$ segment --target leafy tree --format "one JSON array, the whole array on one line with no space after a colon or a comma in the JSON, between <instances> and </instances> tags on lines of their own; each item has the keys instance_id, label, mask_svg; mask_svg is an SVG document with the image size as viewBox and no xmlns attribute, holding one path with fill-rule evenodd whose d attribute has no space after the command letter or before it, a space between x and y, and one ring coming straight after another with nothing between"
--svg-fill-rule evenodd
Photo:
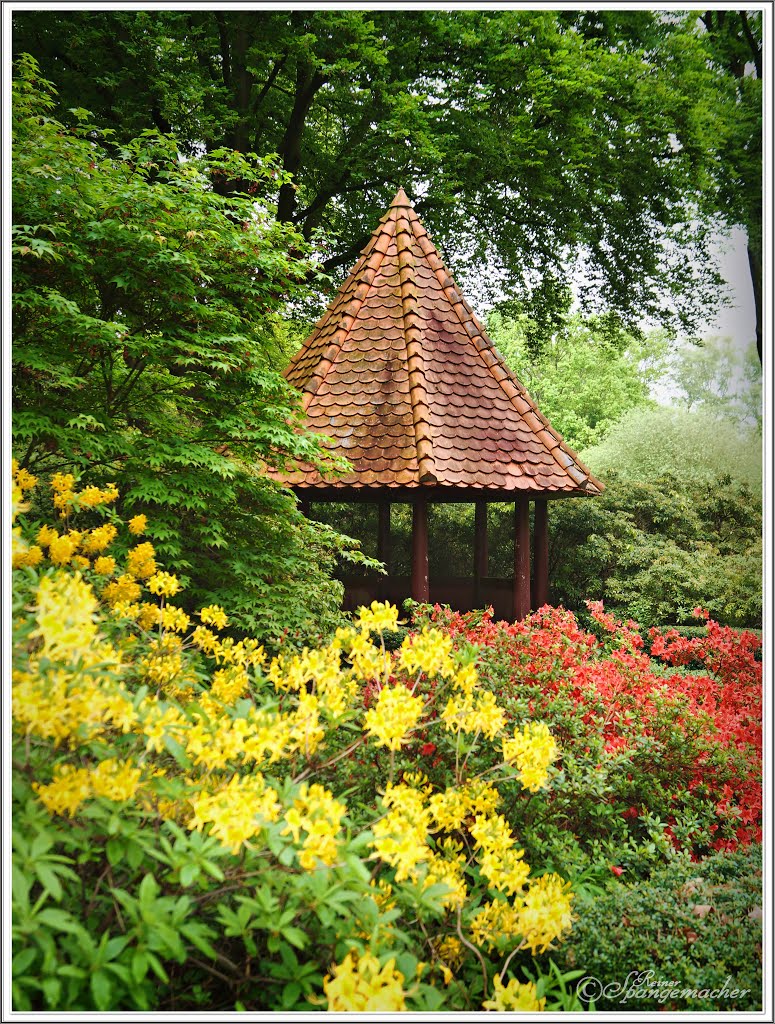
<instances>
[{"instance_id":1,"label":"leafy tree","mask_svg":"<svg viewBox=\"0 0 775 1024\"><path fill-rule=\"evenodd\" d=\"M711 609L714 616L728 625L759 627L762 613L762 498L728 476L702 481L682 474L635 481L608 475L602 497L550 503L550 601L567 606L585 619L584 602L587 598L602 599L608 610L625 617L633 617L643 626L693 623L692 610L698 605Z\"/></svg>"},{"instance_id":2,"label":"leafy tree","mask_svg":"<svg viewBox=\"0 0 775 1024\"><path fill-rule=\"evenodd\" d=\"M368 11L322 9L315 11L20 11L15 17L15 47L35 54L62 91L64 107L85 103L125 139L150 126L174 130L188 152L223 148L276 154L289 177L281 186L276 215L298 227L305 238L326 234L325 267L335 271L350 265L398 184L415 194L417 209L457 270L478 270L478 293L505 286L549 320L563 300L574 261L586 272L585 301L616 310L632 325L646 314L691 327L718 284L706 251L713 218L704 218L702 199L711 181L729 107L719 103L715 80L725 72L708 66L708 53L695 16L638 11L609 14L528 10ZM221 191L245 186L236 170L218 181Z\"/></svg>"},{"instance_id":3,"label":"leafy tree","mask_svg":"<svg viewBox=\"0 0 775 1024\"><path fill-rule=\"evenodd\" d=\"M37 473L69 470L92 482L117 481L124 497L124 512L148 513L148 534L171 568L190 580L191 599L230 605L235 624L271 638L286 629L308 631L336 618L340 589L329 581L332 562L346 540L308 522L296 511L294 498L270 480L265 470L294 460L323 458L316 439L300 430L299 400L272 365L285 360L274 329L276 311L311 273L301 237L273 216L270 204L284 175L270 162L250 161L226 151L180 161L174 141L153 131L118 147L78 109L76 127L69 129L49 115L54 102L32 59L22 63L14 97L13 361L14 449L21 465ZM217 195L209 182L221 174L252 181L248 194Z\"/></svg>"},{"instance_id":4,"label":"leafy tree","mask_svg":"<svg viewBox=\"0 0 775 1024\"><path fill-rule=\"evenodd\" d=\"M710 192L708 199L730 224L740 225L746 231L748 259L755 299L757 348L760 362L762 358L762 282L763 260L762 203L762 128L763 12L759 10L712 10L702 13L701 19L706 31L704 41L714 70L719 104L726 108L722 121L718 160L715 165L716 190Z\"/></svg>"},{"instance_id":5,"label":"leafy tree","mask_svg":"<svg viewBox=\"0 0 775 1024\"><path fill-rule=\"evenodd\" d=\"M625 479L646 482L666 473L687 481L698 480L706 481L723 474L760 492L762 484L762 459L761 436L755 428L730 419L724 419L704 409L692 411L664 406L645 409L634 409L615 425L601 442L580 453L581 457L596 475L602 475L604 482L609 472L615 471Z\"/></svg>"},{"instance_id":6,"label":"leafy tree","mask_svg":"<svg viewBox=\"0 0 775 1024\"><path fill-rule=\"evenodd\" d=\"M730 337L709 337L696 346L685 346L677 351L671 370L671 379L680 391L678 398L688 409L700 408L728 419L737 419L757 424L761 429L762 415L762 378L761 365L753 342L743 350Z\"/></svg>"},{"instance_id":7,"label":"leafy tree","mask_svg":"<svg viewBox=\"0 0 775 1024\"><path fill-rule=\"evenodd\" d=\"M616 322L605 316L585 318L568 312L561 318L557 330L546 336L538 353L531 340L535 326L525 313L509 318L496 310L487 319L488 333L508 363L538 403L540 409L574 449L585 448L601 440L609 428L631 409L650 404L650 385L659 378L664 368L669 341L663 332L654 332L640 338L621 330Z\"/></svg>"}]
</instances>

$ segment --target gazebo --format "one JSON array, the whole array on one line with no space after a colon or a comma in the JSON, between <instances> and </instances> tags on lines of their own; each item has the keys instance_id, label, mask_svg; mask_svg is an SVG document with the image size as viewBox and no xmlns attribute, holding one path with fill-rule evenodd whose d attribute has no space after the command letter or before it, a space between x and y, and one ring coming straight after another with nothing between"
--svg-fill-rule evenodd
<instances>
[{"instance_id":1,"label":"gazebo","mask_svg":"<svg viewBox=\"0 0 775 1024\"><path fill-rule=\"evenodd\" d=\"M327 480L309 466L281 479L294 490L306 515L312 502L375 502L378 506L377 556L389 566L387 579L345 579L347 607L373 599L439 601L462 610L492 603L500 615L520 619L546 602L548 594L547 500L600 493L603 488L554 430L494 346L459 290L404 192L400 189L337 295L285 371L286 379L300 390L309 428L332 439L334 451L347 457L354 468L345 476ZM470 580L428 579L428 502L474 502L473 574ZM487 501L514 501L515 512L513 581L488 578ZM390 576L390 508L395 501L412 504L412 578ZM534 502L532 550L534 576L531 594L530 500Z\"/></svg>"}]
</instances>

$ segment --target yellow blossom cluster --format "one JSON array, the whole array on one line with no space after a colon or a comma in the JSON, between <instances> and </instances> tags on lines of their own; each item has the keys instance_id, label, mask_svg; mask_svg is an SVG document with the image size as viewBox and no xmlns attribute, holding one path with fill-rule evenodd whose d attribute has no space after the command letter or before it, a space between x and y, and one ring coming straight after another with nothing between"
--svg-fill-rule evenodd
<instances>
[{"instance_id":1,"label":"yellow blossom cluster","mask_svg":"<svg viewBox=\"0 0 775 1024\"><path fill-rule=\"evenodd\" d=\"M129 575L139 579L147 579L153 577L156 571L155 550L150 542L143 542L128 551L126 563L126 570Z\"/></svg>"},{"instance_id":2,"label":"yellow blossom cluster","mask_svg":"<svg viewBox=\"0 0 775 1024\"><path fill-rule=\"evenodd\" d=\"M55 814L73 816L81 805L92 796L105 797L116 802L133 799L140 784L141 770L128 761L110 758L88 768L78 767L65 763L55 767L52 782L46 785L33 782L33 788L49 812Z\"/></svg>"},{"instance_id":3,"label":"yellow blossom cluster","mask_svg":"<svg viewBox=\"0 0 775 1024\"><path fill-rule=\"evenodd\" d=\"M449 891L440 898L441 905L453 909L463 908L468 895L468 891L464 876L466 860L463 844L451 839L445 839L439 845L439 851L431 853L427 862L427 872L424 882L424 888L438 884L446 885Z\"/></svg>"},{"instance_id":4,"label":"yellow blossom cluster","mask_svg":"<svg viewBox=\"0 0 775 1024\"><path fill-rule=\"evenodd\" d=\"M478 859L482 873L489 881L493 888L511 894L521 892L529 874L529 865L522 859L525 851L515 849L515 843L508 823L504 817L498 814L489 816L481 815L477 817L470 831L476 842L476 846L481 852Z\"/></svg>"},{"instance_id":5,"label":"yellow blossom cluster","mask_svg":"<svg viewBox=\"0 0 775 1024\"><path fill-rule=\"evenodd\" d=\"M529 722L520 729L516 729L513 738L504 738L502 742L504 761L517 767L522 785L532 792L537 792L546 784L549 767L558 755L559 751L556 743L547 725L542 722Z\"/></svg>"},{"instance_id":6,"label":"yellow blossom cluster","mask_svg":"<svg viewBox=\"0 0 775 1024\"><path fill-rule=\"evenodd\" d=\"M192 800L193 816L188 823L189 828L201 831L206 824L211 824L210 832L235 855L244 843L258 835L267 823L277 821L282 810L276 791L265 784L263 777L259 772L250 776L242 777L235 774L227 784L213 792L205 792Z\"/></svg>"},{"instance_id":7,"label":"yellow blossom cluster","mask_svg":"<svg viewBox=\"0 0 775 1024\"><path fill-rule=\"evenodd\" d=\"M488 815L495 811L500 802L500 794L491 784L483 780L472 780L459 787L450 786L443 791L432 795L429 804L433 816L439 828L451 832L461 828L466 820L480 814Z\"/></svg>"},{"instance_id":8,"label":"yellow blossom cluster","mask_svg":"<svg viewBox=\"0 0 775 1024\"><path fill-rule=\"evenodd\" d=\"M453 732L480 733L492 740L505 724L504 712L497 704L494 694L490 691L486 690L470 694L461 693L450 697L441 717L447 729Z\"/></svg>"},{"instance_id":9,"label":"yellow blossom cluster","mask_svg":"<svg viewBox=\"0 0 775 1024\"><path fill-rule=\"evenodd\" d=\"M519 937L521 948L527 948L534 954L552 948L552 944L569 933L574 919L572 909L573 896L570 885L556 874L548 874L531 880L526 893L515 898L512 904L502 900L492 901L484 905L472 919L470 929L473 942L480 947L494 948L504 939L512 941Z\"/></svg>"},{"instance_id":10,"label":"yellow blossom cluster","mask_svg":"<svg viewBox=\"0 0 775 1024\"><path fill-rule=\"evenodd\" d=\"M217 605L211 605L202 608L199 612L199 617L203 623L211 625L220 630L225 629L228 624L228 618L223 608Z\"/></svg>"},{"instance_id":11,"label":"yellow blossom cluster","mask_svg":"<svg viewBox=\"0 0 775 1024\"><path fill-rule=\"evenodd\" d=\"M383 806L388 809L387 814L375 822L372 829L374 836L371 846L381 858L396 869L395 880L399 882L417 877L416 867L430 858L431 852L427 844L427 837L431 824L431 814L426 805L426 794L419 790L403 784L395 785L388 783L382 799Z\"/></svg>"},{"instance_id":12,"label":"yellow blossom cluster","mask_svg":"<svg viewBox=\"0 0 775 1024\"><path fill-rule=\"evenodd\" d=\"M382 687L375 705L366 712L364 723L369 734L375 737L378 745L385 746L392 750L398 750L409 738L409 734L422 716L424 709L424 701L422 697L412 695L407 687L400 683L394 686Z\"/></svg>"},{"instance_id":13,"label":"yellow blossom cluster","mask_svg":"<svg viewBox=\"0 0 775 1024\"><path fill-rule=\"evenodd\" d=\"M438 675L448 679L455 675L457 668L452 657L452 637L435 628L424 628L421 633L407 636L404 640L399 651L398 665L409 673L422 672L429 676Z\"/></svg>"},{"instance_id":14,"label":"yellow blossom cluster","mask_svg":"<svg viewBox=\"0 0 775 1024\"><path fill-rule=\"evenodd\" d=\"M169 597L174 596L183 588L180 582L176 575L161 571L163 572L155 572L148 580L147 585L150 592L158 596ZM142 576L142 572L136 574Z\"/></svg>"},{"instance_id":15,"label":"yellow blossom cluster","mask_svg":"<svg viewBox=\"0 0 775 1024\"><path fill-rule=\"evenodd\" d=\"M368 634L372 632L381 632L385 630L396 630L398 623L398 609L388 603L382 603L375 600L369 607L361 607L355 618L355 625L360 629L361 633Z\"/></svg>"},{"instance_id":16,"label":"yellow blossom cluster","mask_svg":"<svg viewBox=\"0 0 775 1024\"><path fill-rule=\"evenodd\" d=\"M519 929L523 943L532 953L543 952L552 947L553 942L560 939L569 933L572 927L573 919L572 907L573 895L570 884L554 873L544 875L532 881L519 910Z\"/></svg>"},{"instance_id":17,"label":"yellow blossom cluster","mask_svg":"<svg viewBox=\"0 0 775 1024\"><path fill-rule=\"evenodd\" d=\"M31 636L41 638L43 655L49 658L74 656L81 648L91 646L97 635L96 615L98 604L91 586L84 581L79 573L72 575L60 572L52 576L43 576L38 587L35 609L37 628Z\"/></svg>"},{"instance_id":18,"label":"yellow blossom cluster","mask_svg":"<svg viewBox=\"0 0 775 1024\"><path fill-rule=\"evenodd\" d=\"M350 675L342 671L340 642L335 639L333 643L319 650L304 649L301 654L285 657L281 655L273 659L267 671L267 677L273 684L277 692L301 692L310 686L319 699L321 709L333 718L343 715L351 704L357 692L357 681Z\"/></svg>"},{"instance_id":19,"label":"yellow blossom cluster","mask_svg":"<svg viewBox=\"0 0 775 1024\"><path fill-rule=\"evenodd\" d=\"M128 520L128 528L130 533L134 535L141 535L147 530L147 517L143 514L138 514Z\"/></svg>"},{"instance_id":20,"label":"yellow blossom cluster","mask_svg":"<svg viewBox=\"0 0 775 1024\"><path fill-rule=\"evenodd\" d=\"M324 992L328 1000L327 1011L393 1012L405 1010L404 976L395 967L395 958L390 958L381 968L378 960L369 953L359 956L350 950L342 964L332 966L332 974L325 977L323 984Z\"/></svg>"},{"instance_id":21,"label":"yellow blossom cluster","mask_svg":"<svg viewBox=\"0 0 775 1024\"><path fill-rule=\"evenodd\" d=\"M303 841L303 848L298 855L299 863L305 870L312 871L321 864L331 866L336 862L339 850L337 839L341 820L346 812L346 806L335 799L332 794L321 785L303 783L298 795L285 815L286 824L281 834L291 834L295 845L299 843L302 829L306 834Z\"/></svg>"},{"instance_id":22,"label":"yellow blossom cluster","mask_svg":"<svg viewBox=\"0 0 775 1024\"><path fill-rule=\"evenodd\" d=\"M103 489L90 485L78 492L74 490L76 483L75 477L71 474L56 473L52 477L50 483L54 493L53 500L55 506L60 512L61 518L67 518L72 507L85 508L92 508L99 505L108 504L116 500L118 496L118 490L115 483L110 483Z\"/></svg>"},{"instance_id":23,"label":"yellow blossom cluster","mask_svg":"<svg viewBox=\"0 0 775 1024\"><path fill-rule=\"evenodd\" d=\"M483 1010L496 1011L508 1011L539 1012L544 1010L546 997L538 998L536 986L533 982L521 983L512 978L505 987L499 975L495 975L492 998L485 1001L482 1005Z\"/></svg>"},{"instance_id":24,"label":"yellow blossom cluster","mask_svg":"<svg viewBox=\"0 0 775 1024\"><path fill-rule=\"evenodd\" d=\"M225 704L233 704L247 693L249 685L249 678L245 669L239 666L230 666L223 669L216 670L212 677L210 693Z\"/></svg>"}]
</instances>

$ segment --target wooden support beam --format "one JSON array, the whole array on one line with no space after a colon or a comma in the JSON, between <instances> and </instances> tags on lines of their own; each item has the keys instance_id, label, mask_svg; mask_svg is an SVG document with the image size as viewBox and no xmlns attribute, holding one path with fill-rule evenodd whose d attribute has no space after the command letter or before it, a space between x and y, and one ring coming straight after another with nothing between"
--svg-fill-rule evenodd
<instances>
[{"instance_id":1,"label":"wooden support beam","mask_svg":"<svg viewBox=\"0 0 775 1024\"><path fill-rule=\"evenodd\" d=\"M514 589L513 612L515 621L523 619L530 613L530 541L529 508L528 497L518 497L515 503L514 571Z\"/></svg>"},{"instance_id":2,"label":"wooden support beam","mask_svg":"<svg viewBox=\"0 0 775 1024\"><path fill-rule=\"evenodd\" d=\"M534 534L533 538L534 582L533 608L537 609L548 603L548 527L547 504L546 499L536 499L534 503Z\"/></svg>"},{"instance_id":3,"label":"wooden support beam","mask_svg":"<svg viewBox=\"0 0 775 1024\"><path fill-rule=\"evenodd\" d=\"M306 497L299 497L298 503L298 507L301 514L308 518L310 514L310 500Z\"/></svg>"},{"instance_id":4,"label":"wooden support beam","mask_svg":"<svg viewBox=\"0 0 775 1024\"><path fill-rule=\"evenodd\" d=\"M476 607L480 607L482 600L482 587L481 582L488 574L488 549L487 526L487 503L478 499L475 503L474 559L474 602Z\"/></svg>"},{"instance_id":5,"label":"wooden support beam","mask_svg":"<svg viewBox=\"0 0 775 1024\"><path fill-rule=\"evenodd\" d=\"M381 499L378 505L377 553L377 558L385 564L389 575L390 569L391 545L391 506L390 501L386 499Z\"/></svg>"},{"instance_id":6,"label":"wooden support beam","mask_svg":"<svg viewBox=\"0 0 775 1024\"><path fill-rule=\"evenodd\" d=\"M428 543L427 500L425 495L418 495L415 499L413 505L412 534L412 599L419 602L427 602L429 598Z\"/></svg>"},{"instance_id":7,"label":"wooden support beam","mask_svg":"<svg viewBox=\"0 0 775 1024\"><path fill-rule=\"evenodd\" d=\"M386 566L387 576L379 576L377 584L378 596L380 600L386 600L388 596L388 591L390 575L391 547L391 508L390 501L386 499L380 499L378 506L377 545L377 558Z\"/></svg>"}]
</instances>

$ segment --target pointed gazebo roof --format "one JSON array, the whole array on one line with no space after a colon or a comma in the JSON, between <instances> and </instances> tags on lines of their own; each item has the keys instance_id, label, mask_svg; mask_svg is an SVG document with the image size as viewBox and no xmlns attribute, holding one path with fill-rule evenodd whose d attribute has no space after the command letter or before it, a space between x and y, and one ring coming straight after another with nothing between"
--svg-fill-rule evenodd
<instances>
[{"instance_id":1,"label":"pointed gazebo roof","mask_svg":"<svg viewBox=\"0 0 775 1024\"><path fill-rule=\"evenodd\" d=\"M564 496L600 493L603 488L548 422L493 345L454 282L402 188L326 312L285 371L287 380L301 390L309 428L332 439L334 450L350 459L354 470L343 477L327 480L311 468L283 476L286 485L316 491L432 489L475 490L481 497L498 495Z\"/></svg>"}]
</instances>

